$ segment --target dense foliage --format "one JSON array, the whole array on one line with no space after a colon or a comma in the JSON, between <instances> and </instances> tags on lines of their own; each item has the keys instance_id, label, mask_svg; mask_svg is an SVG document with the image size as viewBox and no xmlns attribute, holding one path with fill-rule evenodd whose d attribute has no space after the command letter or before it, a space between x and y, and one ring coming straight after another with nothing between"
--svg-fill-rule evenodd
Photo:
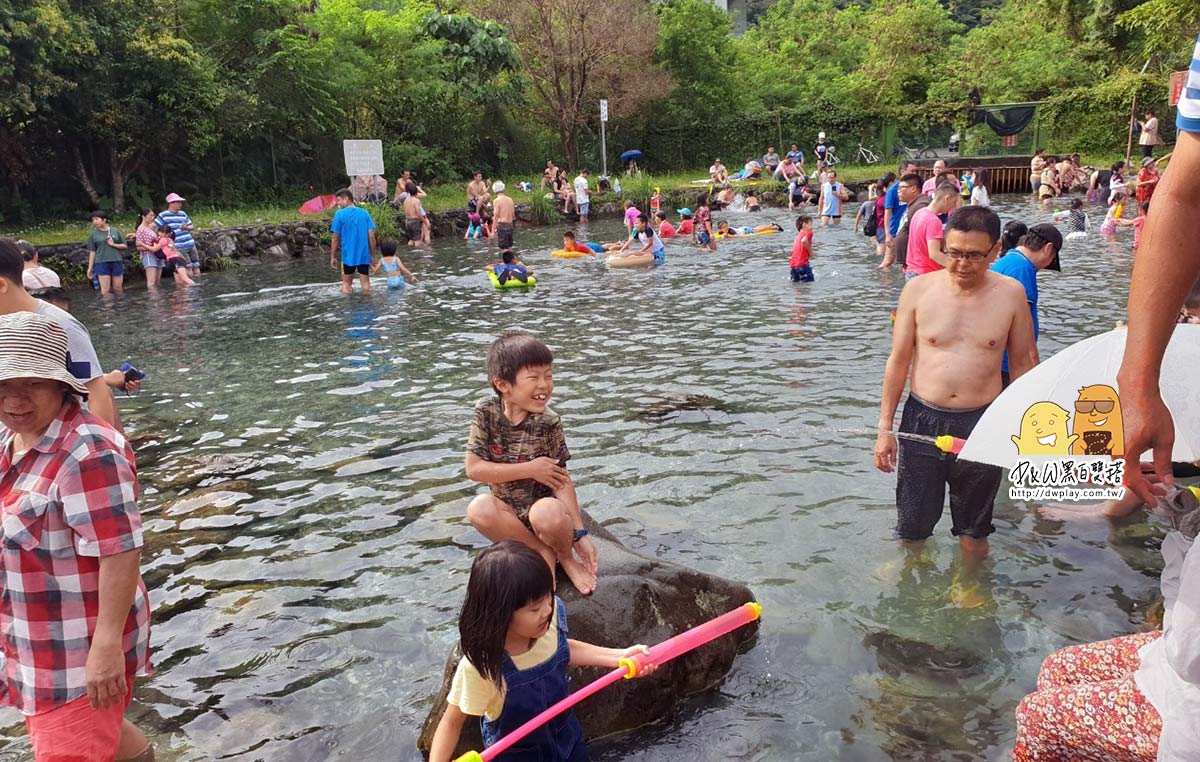
<instances>
[{"instance_id":1,"label":"dense foliage","mask_svg":"<svg viewBox=\"0 0 1200 762\"><path fill-rule=\"evenodd\" d=\"M340 139L381 137L390 176L407 167L422 181L455 180L481 167L489 175L535 172L548 156L568 165L599 165L598 100L610 99L609 164L625 148L641 148L653 168L697 167L719 153L733 166L772 143L810 143L821 129L845 148L859 141L878 144L885 124L896 125L903 140L920 141L931 128L949 129L964 122L972 97L990 103L1042 100L1042 135L1053 150L1111 150L1123 145L1132 96L1166 114L1166 74L1186 66L1200 21L1199 0L754 0L748 30L738 35L729 17L704 0L208 0L0 0L0 214L9 221L99 206L126 207L159 199L167 189L198 197L237 199L329 190L343 183Z\"/></svg>"}]
</instances>

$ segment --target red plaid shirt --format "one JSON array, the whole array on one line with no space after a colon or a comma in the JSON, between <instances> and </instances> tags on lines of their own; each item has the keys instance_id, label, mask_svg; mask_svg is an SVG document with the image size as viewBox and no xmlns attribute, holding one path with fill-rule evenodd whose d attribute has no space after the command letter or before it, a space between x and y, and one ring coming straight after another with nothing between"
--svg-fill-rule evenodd
<instances>
[{"instance_id":1,"label":"red plaid shirt","mask_svg":"<svg viewBox=\"0 0 1200 762\"><path fill-rule=\"evenodd\" d=\"M99 608L99 558L142 547L142 524L136 501L138 489L132 448L120 433L72 401L65 403L59 415L34 447L12 460L12 434L0 427L0 541L0 636L3 640L3 684L0 688L0 705L11 705L27 715L41 714L86 695L86 662ZM149 599L141 579L124 629L123 644L127 676L149 675Z\"/></svg>"}]
</instances>

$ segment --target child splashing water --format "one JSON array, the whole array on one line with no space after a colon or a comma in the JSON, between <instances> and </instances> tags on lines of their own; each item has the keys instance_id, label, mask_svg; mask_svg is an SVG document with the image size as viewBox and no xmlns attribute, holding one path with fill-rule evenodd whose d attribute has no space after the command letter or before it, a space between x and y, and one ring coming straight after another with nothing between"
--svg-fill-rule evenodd
<instances>
[{"instance_id":1,"label":"child splashing water","mask_svg":"<svg viewBox=\"0 0 1200 762\"><path fill-rule=\"evenodd\" d=\"M565 608L553 592L553 578L543 558L531 548L517 541L503 541L480 552L474 561L459 622L462 657L455 671L444 712L435 732L430 749L430 762L449 762L468 716L480 716L485 747L493 744L569 694L568 665L616 668L622 658L650 651L642 644L623 649L607 648L569 639ZM579 721L571 710L546 723L496 758L500 762L537 759L547 762L587 762L588 755ZM648 665L638 676L653 673L653 665Z\"/></svg>"}]
</instances>

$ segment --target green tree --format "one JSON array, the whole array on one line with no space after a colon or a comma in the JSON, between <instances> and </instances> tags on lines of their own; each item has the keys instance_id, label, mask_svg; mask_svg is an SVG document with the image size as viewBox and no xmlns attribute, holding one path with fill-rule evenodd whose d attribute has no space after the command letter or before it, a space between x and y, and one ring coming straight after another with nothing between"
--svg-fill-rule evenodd
<instances>
[{"instance_id":1,"label":"green tree","mask_svg":"<svg viewBox=\"0 0 1200 762\"><path fill-rule=\"evenodd\" d=\"M861 21L867 42L863 48L861 65L850 75L850 89L859 104L874 104L876 109L901 117L905 116L905 106L926 102L928 87L935 79L939 69L948 63L951 41L963 28L951 19L948 11L936 0L875 0Z\"/></svg>"},{"instance_id":2,"label":"green tree","mask_svg":"<svg viewBox=\"0 0 1200 762\"><path fill-rule=\"evenodd\" d=\"M104 199L102 177L107 176L108 199L116 211L124 211L126 180L142 166L148 155L186 148L200 153L216 138L212 113L219 105L214 66L189 44L161 27L156 18L165 8L131 0L87 0L73 4L73 26L86 32L92 43L81 55L59 64L58 73L76 85L51 97L52 113L39 113L40 129L62 134L71 148L74 173L90 202L98 206ZM83 148L91 158L99 148L99 161L85 162Z\"/></svg>"},{"instance_id":3,"label":"green tree","mask_svg":"<svg viewBox=\"0 0 1200 762\"><path fill-rule=\"evenodd\" d=\"M676 119L696 120L703 123L723 114L740 111L748 101L744 87L739 84L737 75L742 66L738 53L738 46L732 37L733 27L730 15L705 0L668 0L657 5L659 31L656 59L665 71L672 75L675 84L667 107Z\"/></svg>"},{"instance_id":4,"label":"green tree","mask_svg":"<svg viewBox=\"0 0 1200 762\"><path fill-rule=\"evenodd\" d=\"M942 66L938 67L938 80L929 92L933 100L966 100L971 89L977 89L986 103L1040 100L1072 87L1093 83L1103 74L1105 51L1101 43L1078 42L1072 39L1059 19L1047 19L1040 3L1023 0L1012 0L999 11L990 15L986 25L977 27L955 40Z\"/></svg>"},{"instance_id":5,"label":"green tree","mask_svg":"<svg viewBox=\"0 0 1200 762\"><path fill-rule=\"evenodd\" d=\"M647 107L654 93L646 86L655 72L653 57L657 42L657 20L644 0L477 0L474 7L482 14L503 24L520 50L533 101L534 113L557 132L562 153L571 168L578 166L580 131L597 120L598 100L607 98L613 119L635 115Z\"/></svg>"},{"instance_id":6,"label":"green tree","mask_svg":"<svg viewBox=\"0 0 1200 762\"><path fill-rule=\"evenodd\" d=\"M1171 70L1187 68L1196 38L1196 33L1200 26L1200 0L1148 0L1143 3L1121 14L1117 19L1117 24L1137 37L1133 45L1139 59L1157 57L1162 67Z\"/></svg>"}]
</instances>

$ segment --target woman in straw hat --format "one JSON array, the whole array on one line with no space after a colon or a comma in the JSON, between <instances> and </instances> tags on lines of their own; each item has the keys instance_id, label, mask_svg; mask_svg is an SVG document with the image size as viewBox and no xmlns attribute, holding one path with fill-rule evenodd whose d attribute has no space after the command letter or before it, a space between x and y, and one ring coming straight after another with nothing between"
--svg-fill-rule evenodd
<instances>
[{"instance_id":1,"label":"woman in straw hat","mask_svg":"<svg viewBox=\"0 0 1200 762\"><path fill-rule=\"evenodd\" d=\"M143 734L124 718L135 677L149 675L150 604L139 570L142 524L136 500L138 491L132 448L120 433L79 404L89 390L67 370L67 334L55 321L27 311L0 316L0 530L0 584L4 592L0 614L3 654L9 665L0 702L24 713L36 760L153 760L153 751ZM55 595L25 595L37 591L72 591Z\"/></svg>"}]
</instances>

